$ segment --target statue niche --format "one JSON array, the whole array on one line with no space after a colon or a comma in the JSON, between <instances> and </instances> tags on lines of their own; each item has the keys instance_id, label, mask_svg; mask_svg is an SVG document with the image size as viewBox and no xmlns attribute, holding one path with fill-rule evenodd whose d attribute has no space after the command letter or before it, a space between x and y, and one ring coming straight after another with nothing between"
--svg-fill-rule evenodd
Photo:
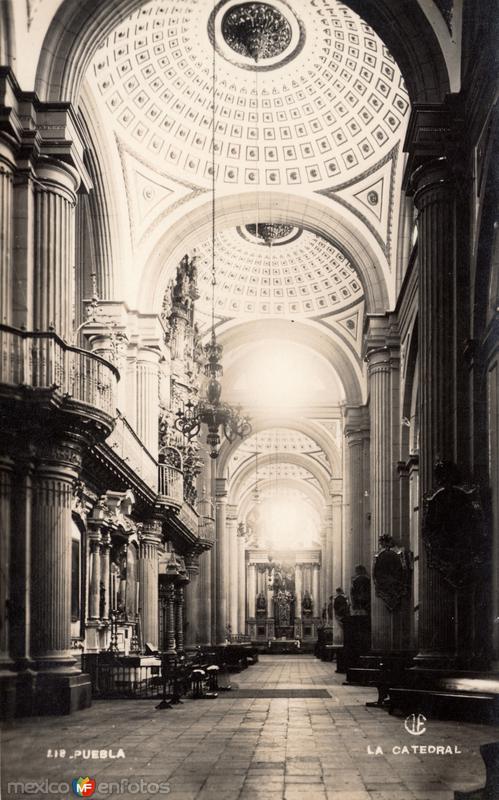
<instances>
[{"instance_id":1,"label":"statue niche","mask_svg":"<svg viewBox=\"0 0 499 800\"><path fill-rule=\"evenodd\" d=\"M303 595L302 602L302 612L305 617L309 617L312 616L313 608L313 602L310 594L307 589Z\"/></svg>"},{"instance_id":2,"label":"statue niche","mask_svg":"<svg viewBox=\"0 0 499 800\"><path fill-rule=\"evenodd\" d=\"M256 610L257 616L266 616L267 610L267 600L264 593L260 592L257 596L256 603Z\"/></svg>"}]
</instances>

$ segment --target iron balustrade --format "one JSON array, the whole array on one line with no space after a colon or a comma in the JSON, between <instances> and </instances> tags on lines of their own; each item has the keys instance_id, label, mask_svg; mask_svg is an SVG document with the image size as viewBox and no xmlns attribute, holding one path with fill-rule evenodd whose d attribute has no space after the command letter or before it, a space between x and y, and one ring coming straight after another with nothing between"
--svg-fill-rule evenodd
<instances>
[{"instance_id":1,"label":"iron balustrade","mask_svg":"<svg viewBox=\"0 0 499 800\"><path fill-rule=\"evenodd\" d=\"M160 463L158 466L158 499L161 503L161 498L167 498L174 501L176 505L181 506L183 501L183 475L181 470L168 464Z\"/></svg>"},{"instance_id":2,"label":"iron balustrade","mask_svg":"<svg viewBox=\"0 0 499 800\"><path fill-rule=\"evenodd\" d=\"M98 355L66 343L54 332L25 331L1 324L0 329L0 383L11 386L36 390L52 390L74 402L90 406L110 416L115 415L115 388L119 378L119 373L116 367Z\"/></svg>"}]
</instances>

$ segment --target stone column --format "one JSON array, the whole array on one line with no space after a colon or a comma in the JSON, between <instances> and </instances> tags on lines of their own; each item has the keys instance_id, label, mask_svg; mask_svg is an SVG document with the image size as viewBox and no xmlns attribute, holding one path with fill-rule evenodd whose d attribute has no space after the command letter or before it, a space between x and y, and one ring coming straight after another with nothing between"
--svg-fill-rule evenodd
<instances>
[{"instance_id":1,"label":"stone column","mask_svg":"<svg viewBox=\"0 0 499 800\"><path fill-rule=\"evenodd\" d=\"M248 617L251 619L255 619L256 615L256 597L257 589L256 566L254 563L248 563L248 594L247 598L248 606Z\"/></svg>"},{"instance_id":2,"label":"stone column","mask_svg":"<svg viewBox=\"0 0 499 800\"><path fill-rule=\"evenodd\" d=\"M238 569L237 573L238 591L238 624L237 626L238 632L244 635L246 632L246 553L245 548L246 540L244 534L238 534L237 538L238 554Z\"/></svg>"},{"instance_id":3,"label":"stone column","mask_svg":"<svg viewBox=\"0 0 499 800\"><path fill-rule=\"evenodd\" d=\"M101 557L101 589L102 621L108 624L110 617L110 595L111 589L110 580L110 562L111 540L110 534L107 531L102 534Z\"/></svg>"},{"instance_id":4,"label":"stone column","mask_svg":"<svg viewBox=\"0 0 499 800\"><path fill-rule=\"evenodd\" d=\"M302 564L295 564L295 593L296 597L295 608L295 615L296 621L301 624L302 606L302 596L303 592L302 579Z\"/></svg>"},{"instance_id":5,"label":"stone column","mask_svg":"<svg viewBox=\"0 0 499 800\"><path fill-rule=\"evenodd\" d=\"M90 528L88 533L89 551L89 572L90 576L89 585L89 621L96 622L100 619L100 598L101 568L101 534L100 529Z\"/></svg>"},{"instance_id":6,"label":"stone column","mask_svg":"<svg viewBox=\"0 0 499 800\"><path fill-rule=\"evenodd\" d=\"M75 226L75 210L80 179L76 170L66 163L47 157L41 157L36 167L34 249L35 265L33 287L33 329L43 331L54 330L63 339L70 340L72 336L73 320L72 321L74 288L73 273L75 254L74 232Z\"/></svg>"},{"instance_id":7,"label":"stone column","mask_svg":"<svg viewBox=\"0 0 499 800\"><path fill-rule=\"evenodd\" d=\"M373 555L378 551L379 536L387 534L399 540L399 530L394 528L398 518L398 495L399 483L397 473L397 445L394 429L400 427L398 416L398 351L395 346L376 346L368 349L366 357L370 384L371 474L371 530L371 551ZM400 632L400 625L393 620L402 613L407 614L408 609L390 612L382 600L376 596L373 582L372 595L371 628L371 643L373 652L386 652L401 649L401 641L393 636L396 627Z\"/></svg>"},{"instance_id":8,"label":"stone column","mask_svg":"<svg viewBox=\"0 0 499 800\"><path fill-rule=\"evenodd\" d=\"M158 452L159 399L159 351L151 348L142 348L138 350L137 363L137 411L136 415L137 433L144 445L154 458L157 459Z\"/></svg>"},{"instance_id":9,"label":"stone column","mask_svg":"<svg viewBox=\"0 0 499 800\"><path fill-rule=\"evenodd\" d=\"M229 580L229 560L230 556L228 536L226 521L227 497L226 478L216 479L216 642L221 643L225 641L229 619L228 610Z\"/></svg>"},{"instance_id":10,"label":"stone column","mask_svg":"<svg viewBox=\"0 0 499 800\"><path fill-rule=\"evenodd\" d=\"M13 182L14 160L12 152L6 141L0 139L0 323L8 325L12 324L12 312L13 308L12 295L12 290L14 282L13 271Z\"/></svg>"},{"instance_id":11,"label":"stone column","mask_svg":"<svg viewBox=\"0 0 499 800\"><path fill-rule=\"evenodd\" d=\"M332 538L331 547L332 553L328 593L326 600L329 604L329 596L335 596L336 588L342 586L344 574L343 551L344 550L342 541L343 537L343 498L341 494L333 494L331 498L331 522Z\"/></svg>"},{"instance_id":12,"label":"stone column","mask_svg":"<svg viewBox=\"0 0 499 800\"><path fill-rule=\"evenodd\" d=\"M157 649L159 645L159 610L158 606L159 600L159 581L158 577L159 557L158 551L162 541L162 524L160 520L152 519L144 523L140 537L138 565L139 595L139 613L141 622L143 643L150 643L153 649Z\"/></svg>"},{"instance_id":13,"label":"stone column","mask_svg":"<svg viewBox=\"0 0 499 800\"><path fill-rule=\"evenodd\" d=\"M10 646L9 630L10 625L9 614L13 611L10 607L11 553L12 518L12 495L13 461L8 455L0 455L0 562L2 574L0 582L0 704L6 716L13 714L15 699L15 675L10 668L13 664L9 654Z\"/></svg>"},{"instance_id":14,"label":"stone column","mask_svg":"<svg viewBox=\"0 0 499 800\"><path fill-rule=\"evenodd\" d=\"M229 556L229 574L228 583L229 605L229 623L232 634L238 634L238 603L239 599L238 584L238 551L237 528L237 506L231 505L227 505L226 516L226 521Z\"/></svg>"},{"instance_id":15,"label":"stone column","mask_svg":"<svg viewBox=\"0 0 499 800\"><path fill-rule=\"evenodd\" d=\"M200 582L199 578L200 574L199 555L193 555L185 559L185 561L189 582L185 585L184 594L184 612L186 624L185 635L185 645L192 646L203 643L200 637L202 625L201 626L199 603ZM204 603L204 596L201 601ZM204 554L200 557L204 558Z\"/></svg>"},{"instance_id":16,"label":"stone column","mask_svg":"<svg viewBox=\"0 0 499 800\"><path fill-rule=\"evenodd\" d=\"M320 569L318 564L313 564L312 583L312 590L314 613L314 617L320 617L321 609L321 601L319 587L319 569Z\"/></svg>"},{"instance_id":17,"label":"stone column","mask_svg":"<svg viewBox=\"0 0 499 800\"><path fill-rule=\"evenodd\" d=\"M174 609L175 617L175 637L177 654L180 654L184 652L184 589L183 580L177 583L175 590Z\"/></svg>"},{"instance_id":18,"label":"stone column","mask_svg":"<svg viewBox=\"0 0 499 800\"><path fill-rule=\"evenodd\" d=\"M11 582L9 633L11 642L10 650L18 668L22 670L31 666L31 563L31 545L32 491L34 463L34 455L31 449L24 452L17 452L13 480L16 488L12 495L12 525L17 534L11 540L12 575L16 575L16 580Z\"/></svg>"},{"instance_id":19,"label":"stone column","mask_svg":"<svg viewBox=\"0 0 499 800\"><path fill-rule=\"evenodd\" d=\"M212 625L212 567L213 551L209 550L201 555L199 561L198 595L199 617L197 644L207 645L212 643L212 637L211 633Z\"/></svg>"},{"instance_id":20,"label":"stone column","mask_svg":"<svg viewBox=\"0 0 499 800\"><path fill-rule=\"evenodd\" d=\"M13 460L6 454L0 456L0 560L2 575L0 582L0 671L10 665L9 650L9 615L8 611L10 603L11 547L12 523L12 498Z\"/></svg>"},{"instance_id":21,"label":"stone column","mask_svg":"<svg viewBox=\"0 0 499 800\"><path fill-rule=\"evenodd\" d=\"M54 431L52 437L39 446L33 485L31 555L31 653L36 671L35 713L55 713L57 709L69 710L77 704L80 708L89 703L90 681L76 667L71 648L71 543L73 486L81 467L82 441L76 436L65 436L57 441Z\"/></svg>"},{"instance_id":22,"label":"stone column","mask_svg":"<svg viewBox=\"0 0 499 800\"><path fill-rule=\"evenodd\" d=\"M418 213L419 308L419 365L420 375L419 406L420 428L420 509L425 495L434 488L433 469L438 458L458 461L457 445L459 439L467 439L463 432L458 433L460 404L458 389L458 354L462 352L462 343L457 339L459 304L457 280L457 265L460 255L456 253L457 231L456 186L448 159L438 158L423 165L413 174L414 200ZM449 663L455 657L457 649L457 628L460 622L456 620L455 593L436 569L429 568L424 546L420 546L419 557L420 602L418 643L419 647L418 661L431 666Z\"/></svg>"},{"instance_id":23,"label":"stone column","mask_svg":"<svg viewBox=\"0 0 499 800\"><path fill-rule=\"evenodd\" d=\"M349 591L351 579L356 565L361 564L369 568L371 557L371 543L369 539L369 531L367 527L367 514L365 510L365 493L367 489L365 482L365 474L366 438L369 434L369 425L367 409L363 407L347 407L345 411L345 440L348 453L347 463L348 467L348 492L349 496L347 502L348 513L345 528L346 541L345 546L345 592Z\"/></svg>"}]
</instances>

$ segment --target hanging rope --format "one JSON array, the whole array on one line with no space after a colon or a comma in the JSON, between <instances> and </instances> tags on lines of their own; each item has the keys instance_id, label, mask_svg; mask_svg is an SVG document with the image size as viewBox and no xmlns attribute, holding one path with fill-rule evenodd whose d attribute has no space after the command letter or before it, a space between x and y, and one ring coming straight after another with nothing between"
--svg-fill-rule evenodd
<instances>
[{"instance_id":1,"label":"hanging rope","mask_svg":"<svg viewBox=\"0 0 499 800\"><path fill-rule=\"evenodd\" d=\"M212 294L211 298L212 312L211 316L212 338L215 334L215 298L216 276L215 244L216 212L216 173L215 150L216 109L216 56L215 35L213 35L212 60L212 158L212 254L212 278L211 282L212 288ZM217 6L214 4L214 13Z\"/></svg>"}]
</instances>

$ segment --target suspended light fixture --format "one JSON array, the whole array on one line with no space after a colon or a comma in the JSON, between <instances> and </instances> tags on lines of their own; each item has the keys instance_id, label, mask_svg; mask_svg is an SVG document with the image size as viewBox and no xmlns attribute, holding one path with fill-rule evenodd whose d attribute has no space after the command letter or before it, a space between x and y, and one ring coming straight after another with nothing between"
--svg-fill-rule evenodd
<instances>
[{"instance_id":1,"label":"suspended light fixture","mask_svg":"<svg viewBox=\"0 0 499 800\"><path fill-rule=\"evenodd\" d=\"M215 329L215 291L217 283L216 276L215 242L216 222L216 186L215 152L216 106L216 76L215 43L213 40L213 73L212 94L213 98L212 117L212 232L212 255L211 334L210 341L203 347L207 359L204 365L204 373L207 380L204 393L195 405L190 399L176 414L175 428L190 440L197 436L204 423L208 430L206 441L210 449L210 457L216 459L218 456L223 435L231 443L238 437L242 438L251 434L251 426L247 416L242 415L240 407L234 407L221 400L222 388L220 379L223 374L222 359L223 347L217 341Z\"/></svg>"}]
</instances>

